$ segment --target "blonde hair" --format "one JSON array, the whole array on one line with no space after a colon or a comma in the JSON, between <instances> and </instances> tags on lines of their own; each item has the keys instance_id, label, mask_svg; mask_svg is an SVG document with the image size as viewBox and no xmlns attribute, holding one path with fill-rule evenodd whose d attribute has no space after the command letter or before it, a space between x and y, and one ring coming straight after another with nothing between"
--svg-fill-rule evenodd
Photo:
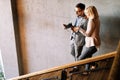
<instances>
[{"instance_id":1,"label":"blonde hair","mask_svg":"<svg viewBox=\"0 0 120 80\"><path fill-rule=\"evenodd\" d=\"M95 19L99 18L99 16L97 10L95 6L90 6L86 8L85 11L87 13L89 13L91 19Z\"/></svg>"}]
</instances>

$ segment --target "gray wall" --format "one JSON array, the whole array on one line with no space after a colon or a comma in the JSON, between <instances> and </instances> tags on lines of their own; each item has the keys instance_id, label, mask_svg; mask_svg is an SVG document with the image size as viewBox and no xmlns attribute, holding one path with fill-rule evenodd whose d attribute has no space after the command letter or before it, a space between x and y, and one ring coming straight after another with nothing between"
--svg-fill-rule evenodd
<instances>
[{"instance_id":1,"label":"gray wall","mask_svg":"<svg viewBox=\"0 0 120 80\"><path fill-rule=\"evenodd\" d=\"M20 0L22 1L18 1L19 24L20 26L22 50L23 58L24 70L25 72L23 73L27 73L36 71L64 64L69 63L74 61L73 57L70 55L69 50L70 50L69 43L70 30L66 31L64 30L62 25L63 23L67 23L73 21L75 16L74 7L79 1L77 1L69 0L69 2L66 0L54 0L50 1L46 0ZM102 43L100 51L97 53L95 54L98 55L113 51L116 49L118 41L120 37L119 36L120 31L119 30L119 17L120 11L119 9L120 5L118 0L114 1L110 0L103 1L99 0L93 0L85 1L87 0L82 0L80 1L86 4L86 6L93 5L95 5L97 8L99 12L101 23L101 35Z\"/></svg>"},{"instance_id":2,"label":"gray wall","mask_svg":"<svg viewBox=\"0 0 120 80\"><path fill-rule=\"evenodd\" d=\"M119 29L120 21L120 16L119 18L120 11L119 6L120 8L120 4L119 0L114 0L114 2L111 0L107 0L103 1L99 0L53 0L12 0L13 2L16 1L17 6L16 6L18 12L13 12L16 13L18 17L13 19L14 24L19 23L13 27L17 28L14 30L16 31L17 30L16 34L18 35L19 39L19 41L17 37L16 39L20 46L17 46L18 50L20 50L17 55L18 55L20 60L19 65L24 71L19 71L24 74L33 72L61 65L68 63L74 62L73 58L70 54L70 48L69 44L70 32L69 30L64 30L62 24L65 23L71 22L74 20L75 16L74 8L77 3L81 1L82 2L86 4L86 6L93 5L97 7L100 16L101 24L101 33L100 33L102 44L99 52L96 53L95 56L103 54L108 52L115 51L119 40L120 38L119 33L120 35L120 27ZM14 37L8 41L11 41L12 39L12 43L6 44L6 46L12 44L10 45L14 45L14 38L16 37L12 36ZM8 52L12 48L13 51L15 51L15 46L11 47L7 47ZM9 29L11 25L4 24L4 26L9 26L5 28L0 28L9 30L11 29ZM12 60L8 56L8 62ZM13 35L14 31L12 29L12 33L9 34ZM5 33L1 29L2 34ZM8 37L4 37L4 39L8 39ZM10 23L11 22L13 20L9 19ZM6 19L6 15L2 15L5 17ZM5 49L7 48L5 47L1 47ZM6 51L5 54L9 54ZM10 63L8 66L11 67ZM15 22L16 20L17 18L17 22ZM0 0L3 2L5 1ZM8 11L10 10L5 9ZM6 6L1 6L4 7ZM1 40L0 43L2 42Z\"/></svg>"},{"instance_id":3,"label":"gray wall","mask_svg":"<svg viewBox=\"0 0 120 80\"><path fill-rule=\"evenodd\" d=\"M1 7L0 14L0 49L3 61L3 65L5 74L5 78L9 78L14 77L19 75L18 64L17 58L16 47L15 41L14 30L12 17L11 4L9 0L0 0L0 9Z\"/></svg>"}]
</instances>

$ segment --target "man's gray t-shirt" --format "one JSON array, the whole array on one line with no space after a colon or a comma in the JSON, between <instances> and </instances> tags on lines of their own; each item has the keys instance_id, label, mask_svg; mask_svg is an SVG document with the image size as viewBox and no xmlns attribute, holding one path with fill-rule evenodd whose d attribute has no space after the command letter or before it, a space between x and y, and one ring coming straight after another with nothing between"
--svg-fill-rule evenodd
<instances>
[{"instance_id":1,"label":"man's gray t-shirt","mask_svg":"<svg viewBox=\"0 0 120 80\"><path fill-rule=\"evenodd\" d=\"M85 36L83 36L83 33L82 35L79 31L77 32L72 32L71 35L71 44L76 44L76 46L83 46L85 43ZM85 17L78 16L80 17L77 17L73 26L78 27L80 27L84 29L85 31L87 28L87 19L83 18Z\"/></svg>"}]
</instances>

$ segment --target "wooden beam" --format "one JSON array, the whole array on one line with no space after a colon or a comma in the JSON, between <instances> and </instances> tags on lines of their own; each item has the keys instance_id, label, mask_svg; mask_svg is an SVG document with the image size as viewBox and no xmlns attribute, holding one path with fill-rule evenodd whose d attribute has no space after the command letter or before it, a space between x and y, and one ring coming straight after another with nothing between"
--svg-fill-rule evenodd
<instances>
[{"instance_id":1,"label":"wooden beam","mask_svg":"<svg viewBox=\"0 0 120 80\"><path fill-rule=\"evenodd\" d=\"M120 40L119 43L117 50L117 55L116 53L115 58L111 69L110 74L108 78L108 80L120 80L120 72L119 74L120 68Z\"/></svg>"}]
</instances>

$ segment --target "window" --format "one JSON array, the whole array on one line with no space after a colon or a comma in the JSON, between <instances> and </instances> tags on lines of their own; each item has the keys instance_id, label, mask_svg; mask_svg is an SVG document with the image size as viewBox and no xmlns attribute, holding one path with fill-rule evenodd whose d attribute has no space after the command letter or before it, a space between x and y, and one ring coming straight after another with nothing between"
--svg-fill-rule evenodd
<instances>
[{"instance_id":1,"label":"window","mask_svg":"<svg viewBox=\"0 0 120 80\"><path fill-rule=\"evenodd\" d=\"M2 58L1 53L1 49L0 51L0 80L5 80L5 78L3 68Z\"/></svg>"}]
</instances>

